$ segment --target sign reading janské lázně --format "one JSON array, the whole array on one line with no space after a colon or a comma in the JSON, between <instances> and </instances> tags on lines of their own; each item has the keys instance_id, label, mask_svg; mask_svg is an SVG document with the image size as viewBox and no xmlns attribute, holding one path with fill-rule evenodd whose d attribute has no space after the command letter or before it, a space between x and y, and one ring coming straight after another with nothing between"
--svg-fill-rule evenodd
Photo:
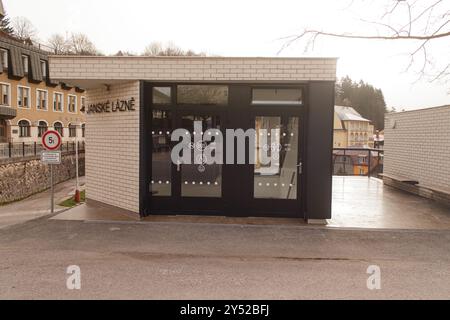
<instances>
[{"instance_id":1,"label":"sign reading jansk\u00e9 l\u00e1zn\u011b","mask_svg":"<svg viewBox=\"0 0 450 320\"><path fill-rule=\"evenodd\" d=\"M99 113L111 113L120 112L135 111L135 100L133 96L131 99L125 100L116 100L97 103L88 105L86 109L86 114Z\"/></svg>"}]
</instances>

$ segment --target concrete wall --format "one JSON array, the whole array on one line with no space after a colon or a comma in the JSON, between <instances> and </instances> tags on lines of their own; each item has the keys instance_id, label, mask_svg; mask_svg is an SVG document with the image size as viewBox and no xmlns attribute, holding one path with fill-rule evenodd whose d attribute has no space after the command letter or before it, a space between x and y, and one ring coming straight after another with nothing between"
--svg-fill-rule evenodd
<instances>
[{"instance_id":1,"label":"concrete wall","mask_svg":"<svg viewBox=\"0 0 450 320\"><path fill-rule=\"evenodd\" d=\"M139 213L139 81L110 86L110 92L104 88L89 90L87 96L87 105L120 99L135 99L135 111L111 113L95 113L87 115L86 136L87 143L86 148L86 192L88 198L128 210Z\"/></svg>"},{"instance_id":2,"label":"concrete wall","mask_svg":"<svg viewBox=\"0 0 450 320\"><path fill-rule=\"evenodd\" d=\"M49 166L41 163L39 157L30 157L22 159L10 159L0 160L0 204L16 201L45 190L50 187L50 179ZM55 183L62 182L75 177L76 171L74 154L67 154L62 156L62 164L54 167L54 179ZM79 158L79 175L84 176L84 153L80 153Z\"/></svg>"},{"instance_id":3,"label":"concrete wall","mask_svg":"<svg viewBox=\"0 0 450 320\"><path fill-rule=\"evenodd\" d=\"M384 173L388 175L394 175L418 181L420 185L446 190L450 193L450 106L445 106L420 110L389 114L386 116Z\"/></svg>"}]
</instances>

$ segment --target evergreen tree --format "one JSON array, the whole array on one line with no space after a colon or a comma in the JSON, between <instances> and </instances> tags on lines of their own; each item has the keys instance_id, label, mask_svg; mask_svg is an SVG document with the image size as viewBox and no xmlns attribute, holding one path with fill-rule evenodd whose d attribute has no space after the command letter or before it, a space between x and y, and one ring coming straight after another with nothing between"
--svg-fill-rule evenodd
<instances>
[{"instance_id":1,"label":"evergreen tree","mask_svg":"<svg viewBox=\"0 0 450 320\"><path fill-rule=\"evenodd\" d=\"M1 31L10 35L12 35L14 34L14 30L9 19L5 14L5 16L1 16L0 14L0 31Z\"/></svg>"},{"instance_id":2,"label":"evergreen tree","mask_svg":"<svg viewBox=\"0 0 450 320\"><path fill-rule=\"evenodd\" d=\"M383 93L381 89L375 88L371 85L361 80L358 82L354 81L347 76L338 81L336 88L336 104L339 105L352 107L365 118L371 120L376 130L382 130L384 127L384 118L387 111Z\"/></svg>"}]
</instances>

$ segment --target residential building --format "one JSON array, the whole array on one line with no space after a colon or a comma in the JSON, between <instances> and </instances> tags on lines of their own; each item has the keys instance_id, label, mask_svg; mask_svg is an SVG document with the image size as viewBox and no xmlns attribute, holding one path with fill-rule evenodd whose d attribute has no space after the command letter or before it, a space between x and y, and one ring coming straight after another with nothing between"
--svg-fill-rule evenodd
<instances>
[{"instance_id":1,"label":"residential building","mask_svg":"<svg viewBox=\"0 0 450 320\"><path fill-rule=\"evenodd\" d=\"M0 32L0 143L13 142L11 143L34 142L39 141L43 133L49 129L54 129L60 132L64 142L78 140L84 140L85 118L84 111L85 97L84 90L54 81L49 77L48 52L42 50L37 47L18 40L5 33Z\"/></svg>"},{"instance_id":2,"label":"residential building","mask_svg":"<svg viewBox=\"0 0 450 320\"><path fill-rule=\"evenodd\" d=\"M334 125L334 148L374 148L374 127L369 120L362 117L353 107L335 106Z\"/></svg>"}]
</instances>

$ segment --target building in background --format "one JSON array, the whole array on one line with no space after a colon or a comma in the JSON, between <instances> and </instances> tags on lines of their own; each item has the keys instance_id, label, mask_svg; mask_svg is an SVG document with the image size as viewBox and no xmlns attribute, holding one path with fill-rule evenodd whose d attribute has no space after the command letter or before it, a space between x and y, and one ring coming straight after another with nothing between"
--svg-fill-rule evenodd
<instances>
[{"instance_id":1,"label":"building in background","mask_svg":"<svg viewBox=\"0 0 450 320\"><path fill-rule=\"evenodd\" d=\"M351 107L335 106L334 125L334 148L374 148L374 127L371 123L371 121L362 117L356 110Z\"/></svg>"},{"instance_id":2,"label":"building in background","mask_svg":"<svg viewBox=\"0 0 450 320\"><path fill-rule=\"evenodd\" d=\"M377 130L374 135L374 148L379 149L383 149L384 147L384 130L378 131L380 130Z\"/></svg>"},{"instance_id":3,"label":"building in background","mask_svg":"<svg viewBox=\"0 0 450 320\"><path fill-rule=\"evenodd\" d=\"M0 143L10 143L34 142L39 141L43 133L49 129L54 129L60 132L64 141L84 140L85 116L83 111L85 102L84 91L77 87L71 87L59 82L52 81L49 76L48 53L32 45L26 44L5 33L0 32Z\"/></svg>"}]
</instances>

